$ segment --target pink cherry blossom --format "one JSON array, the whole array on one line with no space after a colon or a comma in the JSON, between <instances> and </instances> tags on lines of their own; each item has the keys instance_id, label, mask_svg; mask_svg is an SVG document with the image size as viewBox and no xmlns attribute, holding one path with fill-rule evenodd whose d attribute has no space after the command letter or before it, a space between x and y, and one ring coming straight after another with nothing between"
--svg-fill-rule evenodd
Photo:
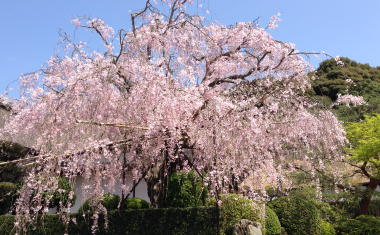
<instances>
[{"instance_id":1,"label":"pink cherry blossom","mask_svg":"<svg viewBox=\"0 0 380 235\"><path fill-rule=\"evenodd\" d=\"M12 100L5 96L0 96L1 102L10 100L13 113L0 133L0 138L23 144L34 150L24 164L33 165L25 179L26 183L20 191L16 206L16 223L20 224L18 232L35 217L29 213L40 209L42 194L52 195L58 186L57 176L63 174L73 186L78 173L85 179L81 189L85 200L93 196L94 220L93 231L97 230L99 213L107 214L106 209L99 204L103 199L104 188L113 192L118 181L125 196L133 186L125 184L121 175L125 169L131 170L134 180L150 180L146 173L155 164L161 164L167 176L170 164L181 158L183 170L187 171L194 167L201 172L208 172L205 185L210 187L210 194L216 197L220 206L218 195L227 193L232 179L239 184L245 183L250 190L243 188L240 192L257 200L262 199L266 184L277 186L280 179L291 188L291 181L284 182L287 173L300 168L314 173L316 168L332 166L338 182L340 174L337 166L344 158L345 132L333 112L322 108L302 95L311 85L307 73L314 70L293 44L275 40L265 29L257 27L256 22L241 22L233 26L226 26L221 23L207 23L202 16L188 16L185 3L181 1L162 0L161 10L148 3L145 10L131 14L132 31L121 31L117 34L118 42L114 41L115 31L100 19L81 18L71 21L78 26L97 33L104 43L104 51L86 51L83 42L77 43L69 38L62 38L65 49L63 53L52 56L41 72L28 74L20 78L20 100ZM269 28L277 28L278 14L272 18ZM349 97L352 102L361 103L360 98ZM58 212L69 218L69 214L62 209ZM29 199L34 191L34 201ZM172 13L164 16L165 11ZM61 206L68 209L70 205Z\"/></svg>"}]
</instances>

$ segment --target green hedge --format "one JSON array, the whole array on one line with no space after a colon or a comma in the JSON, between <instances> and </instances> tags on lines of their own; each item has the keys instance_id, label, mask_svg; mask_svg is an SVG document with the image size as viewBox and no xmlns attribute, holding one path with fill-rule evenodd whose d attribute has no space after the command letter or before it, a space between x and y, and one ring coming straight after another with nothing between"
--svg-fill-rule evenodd
<instances>
[{"instance_id":1,"label":"green hedge","mask_svg":"<svg viewBox=\"0 0 380 235\"><path fill-rule=\"evenodd\" d=\"M362 215L354 219L350 219L340 224L337 228L337 234L342 235L379 235L380 233L380 218L366 215Z\"/></svg>"},{"instance_id":2,"label":"green hedge","mask_svg":"<svg viewBox=\"0 0 380 235\"><path fill-rule=\"evenodd\" d=\"M120 196L115 194L107 193L102 196L104 197L101 203L108 211L110 211L118 209L119 202L120 200ZM126 198L124 202L125 209L148 209L150 208L150 204L146 201L142 199L136 198ZM91 207L89 205L92 199L92 196L90 199L86 200L78 210L78 212L90 212Z\"/></svg>"},{"instance_id":3,"label":"green hedge","mask_svg":"<svg viewBox=\"0 0 380 235\"><path fill-rule=\"evenodd\" d=\"M104 226L104 218L100 215L99 224L99 231L95 234L103 234L107 235L120 234L122 223L126 235L144 234L149 235L169 235L216 234L217 212L215 207L198 207L194 208L172 208L154 209L126 210L124 213L124 221L121 221L120 211L116 210L108 212L108 230ZM60 219L62 215L45 215L43 222L39 219L35 230L33 230L34 225L29 226L27 234L37 235L56 234L65 234L65 226ZM68 226L68 234L73 235L91 234L91 230L92 222L90 214L86 213L84 218L82 213L75 213L69 215L77 220L75 225L71 220ZM14 234L14 216L0 216L0 234Z\"/></svg>"},{"instance_id":4,"label":"green hedge","mask_svg":"<svg viewBox=\"0 0 380 235\"><path fill-rule=\"evenodd\" d=\"M270 207L266 206L265 209L265 221L266 235L281 235L281 225L279 220L276 214Z\"/></svg>"},{"instance_id":5,"label":"green hedge","mask_svg":"<svg viewBox=\"0 0 380 235\"><path fill-rule=\"evenodd\" d=\"M309 200L305 200L297 196L289 196L287 197L281 197L276 199L269 203L270 207L274 210L278 217L282 226L286 229L286 232L290 235L320 235L321 220L319 212L313 201Z\"/></svg>"}]
</instances>

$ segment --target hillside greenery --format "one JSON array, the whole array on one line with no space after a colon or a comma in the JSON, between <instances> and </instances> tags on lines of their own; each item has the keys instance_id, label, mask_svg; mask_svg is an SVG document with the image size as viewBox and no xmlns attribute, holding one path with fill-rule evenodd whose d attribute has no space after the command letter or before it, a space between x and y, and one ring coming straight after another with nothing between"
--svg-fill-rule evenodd
<instances>
[{"instance_id":1,"label":"hillside greenery","mask_svg":"<svg viewBox=\"0 0 380 235\"><path fill-rule=\"evenodd\" d=\"M328 106L337 99L337 94L350 94L363 97L367 103L366 105L348 108L344 105L336 106L334 109L340 120L346 122L357 122L364 119L365 114L366 115L370 116L376 113L380 113L380 109L379 105L380 101L380 66L372 67L368 64L363 64L342 56L340 59L344 62L344 66L342 67L333 59L326 60L320 63L315 73L318 78L313 81L312 88L313 88L309 93L312 97L321 101ZM351 79L353 83L346 83L347 79ZM310 78L313 74L309 74Z\"/></svg>"}]
</instances>

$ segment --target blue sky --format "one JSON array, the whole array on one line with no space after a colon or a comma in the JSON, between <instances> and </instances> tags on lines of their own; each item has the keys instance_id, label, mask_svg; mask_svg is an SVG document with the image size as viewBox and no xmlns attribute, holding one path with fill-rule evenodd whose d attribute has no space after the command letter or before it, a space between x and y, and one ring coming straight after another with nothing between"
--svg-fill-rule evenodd
<instances>
[{"instance_id":1,"label":"blue sky","mask_svg":"<svg viewBox=\"0 0 380 235\"><path fill-rule=\"evenodd\" d=\"M251 21L259 17L259 25L266 28L271 16L281 11L279 29L269 31L275 39L293 43L299 51L309 52L316 51L324 51L333 56L339 55L347 57L361 63L368 63L372 66L380 66L379 56L380 52L380 0L367 0L363 1L355 0L237 0L198 0L204 7L195 9L200 14L206 10L210 11L209 19L220 19L223 24L229 25L236 22ZM101 18L115 30L124 29L129 30L131 26L129 11L141 9L145 5L145 0L67 0L63 1L39 0L0 0L0 93L4 92L8 84L17 79L21 74L37 70L53 55L55 47L59 40L58 29L65 31L78 40L96 42L96 36L82 30L75 31L75 26L69 23L74 15L88 15L94 18ZM15 90L9 94L17 98L18 82L8 85ZM316 69L321 60L312 58L311 62ZM98 45L93 42L94 48Z\"/></svg>"}]
</instances>

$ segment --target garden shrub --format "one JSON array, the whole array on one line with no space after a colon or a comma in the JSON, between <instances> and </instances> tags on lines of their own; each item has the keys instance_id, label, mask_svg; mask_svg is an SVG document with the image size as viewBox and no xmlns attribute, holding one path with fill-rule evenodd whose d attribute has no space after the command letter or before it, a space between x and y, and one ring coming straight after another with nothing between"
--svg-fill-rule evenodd
<instances>
[{"instance_id":1,"label":"garden shrub","mask_svg":"<svg viewBox=\"0 0 380 235\"><path fill-rule=\"evenodd\" d=\"M110 211L118 209L118 207L120 200L120 196L115 194L108 193L104 193L106 194L103 194L103 199L100 203L109 211ZM124 208L127 209L148 209L150 208L150 204L146 201L142 199L136 198L128 198L124 200ZM91 207L90 205L93 198L94 197L91 197L83 203L81 207L78 210L78 212L89 212Z\"/></svg>"},{"instance_id":2,"label":"garden shrub","mask_svg":"<svg viewBox=\"0 0 380 235\"><path fill-rule=\"evenodd\" d=\"M132 235L140 234L149 235L216 235L217 213L216 207L194 207L192 208L170 208L152 209L126 210L124 213L124 220L122 220L120 211L116 210L108 212L108 228L105 228L105 222L104 217L100 213L98 222L99 230L94 234L99 235L116 235L121 234L123 224L125 235ZM35 235L42 235L55 234L59 235L68 234L78 235L91 234L92 218L92 213L86 213L74 213L70 215L70 220L67 226L67 232L66 227L62 221L62 215L52 214L42 216L40 214L36 224L30 225L26 234ZM0 234L15 234L14 225L14 220L15 216L11 215L0 216ZM33 230L34 226L37 229ZM75 218L75 224L73 221Z\"/></svg>"},{"instance_id":3,"label":"garden shrub","mask_svg":"<svg viewBox=\"0 0 380 235\"><path fill-rule=\"evenodd\" d=\"M362 215L354 219L350 219L345 221L340 224L339 225L336 230L338 235L379 235L380 233L380 218L367 215Z\"/></svg>"},{"instance_id":4,"label":"garden shrub","mask_svg":"<svg viewBox=\"0 0 380 235\"><path fill-rule=\"evenodd\" d=\"M52 203L50 203L49 208L55 208L55 207L59 208L60 206L60 201L65 207L70 201L72 207L73 206L74 206L76 198L76 196L74 193L71 200L69 199L69 195L70 191L74 191L73 188L73 186L65 179L61 177L58 177L58 189L54 192L53 196L52 200L51 198ZM59 189L61 189L61 192L59 192Z\"/></svg>"},{"instance_id":5,"label":"garden shrub","mask_svg":"<svg viewBox=\"0 0 380 235\"><path fill-rule=\"evenodd\" d=\"M15 199L14 193L16 192L16 184L9 182L0 182L0 215L3 215L9 212L11 208L13 203L12 203Z\"/></svg>"},{"instance_id":6,"label":"garden shrub","mask_svg":"<svg viewBox=\"0 0 380 235\"><path fill-rule=\"evenodd\" d=\"M234 224L238 221L242 219L247 219L254 222L260 222L263 227L263 234L265 234L265 220L262 218L260 218L261 214L261 208L251 200L241 195L233 194L229 194L227 195L222 195L221 198L222 203L221 207L220 230L222 234L228 235L232 235L232 228ZM215 206L215 199L209 200L209 205Z\"/></svg>"},{"instance_id":7,"label":"garden shrub","mask_svg":"<svg viewBox=\"0 0 380 235\"><path fill-rule=\"evenodd\" d=\"M320 214L320 218L323 220L332 224L336 224L341 218L341 216L335 211L333 209L328 203L324 202L317 202L314 200L310 200L313 201L318 210Z\"/></svg>"},{"instance_id":8,"label":"garden shrub","mask_svg":"<svg viewBox=\"0 0 380 235\"><path fill-rule=\"evenodd\" d=\"M340 220L342 216L338 213L331 207L329 203L314 200L316 197L316 192L315 188L304 188L300 189L294 190L290 192L289 196L294 197L298 197L304 200L306 200L312 202L317 208L319 212L320 216L321 219L330 223L335 224Z\"/></svg>"},{"instance_id":9,"label":"garden shrub","mask_svg":"<svg viewBox=\"0 0 380 235\"><path fill-rule=\"evenodd\" d=\"M180 208L201 206L205 205L205 203L208 193L208 188L203 185L202 178L195 174L193 169L187 174L180 172L175 172L171 174L167 182L167 187L166 196L164 204L164 208Z\"/></svg>"},{"instance_id":10,"label":"garden shrub","mask_svg":"<svg viewBox=\"0 0 380 235\"><path fill-rule=\"evenodd\" d=\"M265 209L265 221L266 235L281 235L281 225L279 220L277 216L273 210L270 207L266 206Z\"/></svg>"},{"instance_id":11,"label":"garden shrub","mask_svg":"<svg viewBox=\"0 0 380 235\"><path fill-rule=\"evenodd\" d=\"M72 207L75 204L76 196L77 195L73 194L72 199L69 199L69 195L70 191L73 191L73 188L67 180L61 177L57 177L58 183L58 188L53 194L49 204L48 208L60 208L60 201L64 207L70 201ZM17 198L16 192L23 186L23 182L14 184L9 182L0 182L0 215L3 214L8 213ZM43 201L47 196L45 192L42 196ZM35 195L36 194L31 194L31 200Z\"/></svg>"},{"instance_id":12,"label":"garden shrub","mask_svg":"<svg viewBox=\"0 0 380 235\"><path fill-rule=\"evenodd\" d=\"M322 220L321 225L321 233L319 234L324 235L336 235L335 230L331 223Z\"/></svg>"},{"instance_id":13,"label":"garden shrub","mask_svg":"<svg viewBox=\"0 0 380 235\"><path fill-rule=\"evenodd\" d=\"M285 228L283 227L281 227L281 235L288 235Z\"/></svg>"},{"instance_id":14,"label":"garden shrub","mask_svg":"<svg viewBox=\"0 0 380 235\"><path fill-rule=\"evenodd\" d=\"M303 199L299 197L295 196L290 196L286 197L281 197L276 199L269 203L269 205L274 211L277 215L279 219L281 224L286 230L289 235L309 235L320 234L320 229L321 221L319 212L313 201Z\"/></svg>"},{"instance_id":15,"label":"garden shrub","mask_svg":"<svg viewBox=\"0 0 380 235\"><path fill-rule=\"evenodd\" d=\"M125 204L125 209L149 209L150 207L150 203L142 199L136 198L127 198L125 201L124 206Z\"/></svg>"}]
</instances>

